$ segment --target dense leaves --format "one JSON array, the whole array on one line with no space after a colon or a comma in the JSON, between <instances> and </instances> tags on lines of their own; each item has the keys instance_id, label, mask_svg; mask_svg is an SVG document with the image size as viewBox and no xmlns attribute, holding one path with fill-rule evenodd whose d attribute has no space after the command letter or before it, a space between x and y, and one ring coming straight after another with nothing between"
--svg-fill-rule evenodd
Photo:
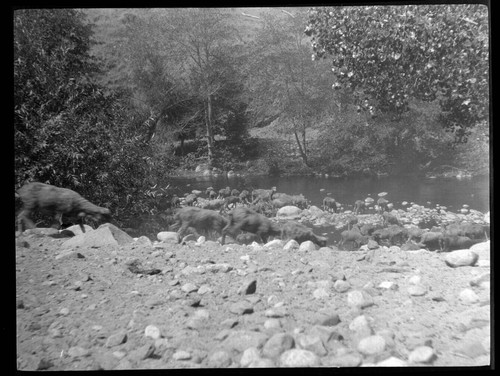
<instances>
[{"instance_id":1,"label":"dense leaves","mask_svg":"<svg viewBox=\"0 0 500 376\"><path fill-rule=\"evenodd\" d=\"M488 116L488 31L488 10L484 5L475 4L471 5L430 5L339 7L314 8L310 10L306 34L312 37L313 59L330 57L334 78L333 89L347 88L356 97L359 108L368 110L374 115L378 112L400 115L408 110L411 99L430 101L438 100L442 111L442 122L447 129L454 131L458 141L465 141L470 129Z\"/></svg>"},{"instance_id":2,"label":"dense leaves","mask_svg":"<svg viewBox=\"0 0 500 376\"><path fill-rule=\"evenodd\" d=\"M139 196L138 188L144 184L147 164L143 159L145 152L134 131L127 121L127 111L118 94L110 94L92 81L92 75L98 72L97 66L88 53L91 43L89 26L83 22L83 15L76 10L16 10L14 21L15 107L14 117L16 188L28 181L34 180L73 189L92 201L112 209L116 215ZM131 205L128 209L132 212L141 208ZM129 196L127 200L120 199Z\"/></svg>"}]
</instances>

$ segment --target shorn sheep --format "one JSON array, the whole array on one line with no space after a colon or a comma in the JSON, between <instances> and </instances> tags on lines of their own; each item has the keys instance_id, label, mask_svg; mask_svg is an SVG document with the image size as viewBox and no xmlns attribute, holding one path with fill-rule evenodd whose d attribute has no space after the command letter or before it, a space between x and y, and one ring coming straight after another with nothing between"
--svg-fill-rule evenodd
<instances>
[{"instance_id":1,"label":"shorn sheep","mask_svg":"<svg viewBox=\"0 0 500 376\"><path fill-rule=\"evenodd\" d=\"M35 210L39 210L43 214L53 215L55 220L57 220L60 226L63 224L62 217L64 215L69 218L77 218L80 227L84 233L83 219L88 218L97 221L103 221L108 222L112 219L110 209L97 206L87 200L74 191L66 188L62 188L38 182L33 182L25 185L18 190L17 195L22 201L23 206L17 218L18 228L20 234L23 230L23 224L30 229L36 227L31 219L31 215Z\"/></svg>"}]
</instances>

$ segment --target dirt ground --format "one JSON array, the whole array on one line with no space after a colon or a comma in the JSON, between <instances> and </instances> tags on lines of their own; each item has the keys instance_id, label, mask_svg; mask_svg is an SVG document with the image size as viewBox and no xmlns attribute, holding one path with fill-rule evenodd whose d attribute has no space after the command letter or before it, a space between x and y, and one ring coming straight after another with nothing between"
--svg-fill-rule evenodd
<instances>
[{"instance_id":1,"label":"dirt ground","mask_svg":"<svg viewBox=\"0 0 500 376\"><path fill-rule=\"evenodd\" d=\"M333 246L316 250L284 250L282 245L272 248L231 244L222 246L212 241L185 244L150 242L143 238L128 245L63 249L62 244L68 239L50 237L51 230L38 229L25 232L16 239L17 369L22 370L79 370L312 366L319 367L396 366L490 366L490 253L482 249L474 266L449 267L444 261L447 254L422 250L405 252L397 247L386 247L365 251L342 251Z\"/></svg>"}]
</instances>

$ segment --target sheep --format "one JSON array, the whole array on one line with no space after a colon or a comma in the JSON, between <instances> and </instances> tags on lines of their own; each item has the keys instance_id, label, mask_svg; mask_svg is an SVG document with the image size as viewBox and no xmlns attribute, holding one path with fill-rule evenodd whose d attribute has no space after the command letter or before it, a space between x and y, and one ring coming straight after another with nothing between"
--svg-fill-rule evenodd
<instances>
[{"instance_id":1,"label":"sheep","mask_svg":"<svg viewBox=\"0 0 500 376\"><path fill-rule=\"evenodd\" d=\"M463 249L468 249L474 244L482 240L473 240L466 236L450 235L443 235L439 240L440 248L442 252L447 252L452 250Z\"/></svg>"},{"instance_id":2,"label":"sheep","mask_svg":"<svg viewBox=\"0 0 500 376\"><path fill-rule=\"evenodd\" d=\"M196 194L187 194L184 200L184 204L187 206L193 206L196 202L197 204L198 198Z\"/></svg>"},{"instance_id":3,"label":"sheep","mask_svg":"<svg viewBox=\"0 0 500 376\"><path fill-rule=\"evenodd\" d=\"M384 226L389 225L400 225L400 223L397 217L396 216L385 211L384 211L382 215L383 219L383 224Z\"/></svg>"},{"instance_id":4,"label":"sheep","mask_svg":"<svg viewBox=\"0 0 500 376\"><path fill-rule=\"evenodd\" d=\"M339 247L343 246L346 242L352 242L353 246L355 246L359 248L361 244L366 244L368 241L368 236L362 235L358 227L354 226L352 230L346 230L341 233L341 240L339 243Z\"/></svg>"},{"instance_id":5,"label":"sheep","mask_svg":"<svg viewBox=\"0 0 500 376\"><path fill-rule=\"evenodd\" d=\"M203 209L196 207L184 207L177 211L174 217L176 223L170 228L174 229L178 228L179 242L180 243L185 232L190 227L195 236L199 237L198 231L203 232L208 236L210 231L215 231L222 234L222 229L226 226L227 220L215 211L211 210Z\"/></svg>"},{"instance_id":6,"label":"sheep","mask_svg":"<svg viewBox=\"0 0 500 376\"><path fill-rule=\"evenodd\" d=\"M356 200L354 206L354 214L359 214L365 211L366 207L366 205L364 201L360 200Z\"/></svg>"},{"instance_id":7,"label":"sheep","mask_svg":"<svg viewBox=\"0 0 500 376\"><path fill-rule=\"evenodd\" d=\"M224 204L223 208L227 210L229 207L229 205L232 205L233 208L237 206L235 205L240 202L240 197L231 195L231 196L226 197L224 200Z\"/></svg>"},{"instance_id":8,"label":"sheep","mask_svg":"<svg viewBox=\"0 0 500 376\"><path fill-rule=\"evenodd\" d=\"M217 198L217 193L212 189L214 188L210 187L206 189L205 193L208 197L209 201L210 200Z\"/></svg>"},{"instance_id":9,"label":"sheep","mask_svg":"<svg viewBox=\"0 0 500 376\"><path fill-rule=\"evenodd\" d=\"M23 206L17 218L19 232L22 233L23 229L23 222L26 227L32 228L36 227L30 217L33 211L37 209L45 214L54 215L54 219L59 222L59 227L63 224L62 216L73 217L77 217L82 232L86 232L83 224L83 220L88 217L96 221L104 221L108 222L112 219L110 209L97 206L87 200L74 191L66 188L62 188L38 182L33 182L25 185L18 190L17 195L22 200Z\"/></svg>"},{"instance_id":10,"label":"sheep","mask_svg":"<svg viewBox=\"0 0 500 376\"><path fill-rule=\"evenodd\" d=\"M419 244L418 245L422 247L426 247L430 250L432 249L434 250L442 247L442 242L440 241L443 236L444 235L440 232L426 232L421 235L421 239Z\"/></svg>"},{"instance_id":11,"label":"sheep","mask_svg":"<svg viewBox=\"0 0 500 376\"><path fill-rule=\"evenodd\" d=\"M229 221L222 231L222 235L221 244L224 244L225 239L227 232L234 237L234 236L238 230L254 233L260 236L263 242L267 242L267 239L271 236L278 236L281 234L281 230L279 226L264 216L246 207L236 207L229 215Z\"/></svg>"},{"instance_id":12,"label":"sheep","mask_svg":"<svg viewBox=\"0 0 500 376\"><path fill-rule=\"evenodd\" d=\"M292 239L296 240L299 244L305 241L309 240L321 247L326 246L327 242L327 238L314 234L311 228L297 222L293 221L287 221L283 226L281 232L281 236L283 240L288 240Z\"/></svg>"},{"instance_id":13,"label":"sheep","mask_svg":"<svg viewBox=\"0 0 500 376\"><path fill-rule=\"evenodd\" d=\"M249 203L250 192L247 190L242 190L240 194L239 195L240 201L243 203Z\"/></svg>"},{"instance_id":14,"label":"sheep","mask_svg":"<svg viewBox=\"0 0 500 376\"><path fill-rule=\"evenodd\" d=\"M274 193L276 192L276 187L272 187L270 190L260 189L256 189L252 191L252 204L255 204L260 201L272 201Z\"/></svg>"},{"instance_id":15,"label":"sheep","mask_svg":"<svg viewBox=\"0 0 500 376\"><path fill-rule=\"evenodd\" d=\"M326 211L334 210L333 211L335 214L337 211L337 204L335 199L331 197L325 197L323 200L323 209Z\"/></svg>"},{"instance_id":16,"label":"sheep","mask_svg":"<svg viewBox=\"0 0 500 376\"><path fill-rule=\"evenodd\" d=\"M219 198L218 199L227 197L231 195L231 190L229 186L226 187L226 188L219 190L219 194L217 198Z\"/></svg>"}]
</instances>

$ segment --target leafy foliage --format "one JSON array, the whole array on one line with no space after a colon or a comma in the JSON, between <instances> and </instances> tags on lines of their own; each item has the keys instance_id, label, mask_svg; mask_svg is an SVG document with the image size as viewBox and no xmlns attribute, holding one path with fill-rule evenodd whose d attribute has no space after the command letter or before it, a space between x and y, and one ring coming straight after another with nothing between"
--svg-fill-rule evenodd
<instances>
[{"instance_id":1,"label":"leafy foliage","mask_svg":"<svg viewBox=\"0 0 500 376\"><path fill-rule=\"evenodd\" d=\"M88 53L91 43L89 26L83 23L82 14L74 10L23 10L15 12L15 41L14 45L15 81L15 153L16 189L27 181L35 180L73 189L92 201L111 208L118 218L126 206L130 214L144 209L136 205L139 189L144 183L148 166L145 157L147 151L138 140L138 136L127 121L127 110L118 93L110 94L92 82L92 75L98 71L97 66Z\"/></svg>"},{"instance_id":2,"label":"leafy foliage","mask_svg":"<svg viewBox=\"0 0 500 376\"><path fill-rule=\"evenodd\" d=\"M471 4L467 5L431 5L336 7L314 8L310 10L306 34L312 37L313 59L330 57L336 79L332 88L338 89L344 87L350 90L357 100L359 108L368 110L374 115L377 111L399 115L409 110L410 99L429 101L438 100L442 111L442 122L447 129L453 131L459 141L466 141L470 128L487 117L488 109L488 9L483 5Z\"/></svg>"}]
</instances>

